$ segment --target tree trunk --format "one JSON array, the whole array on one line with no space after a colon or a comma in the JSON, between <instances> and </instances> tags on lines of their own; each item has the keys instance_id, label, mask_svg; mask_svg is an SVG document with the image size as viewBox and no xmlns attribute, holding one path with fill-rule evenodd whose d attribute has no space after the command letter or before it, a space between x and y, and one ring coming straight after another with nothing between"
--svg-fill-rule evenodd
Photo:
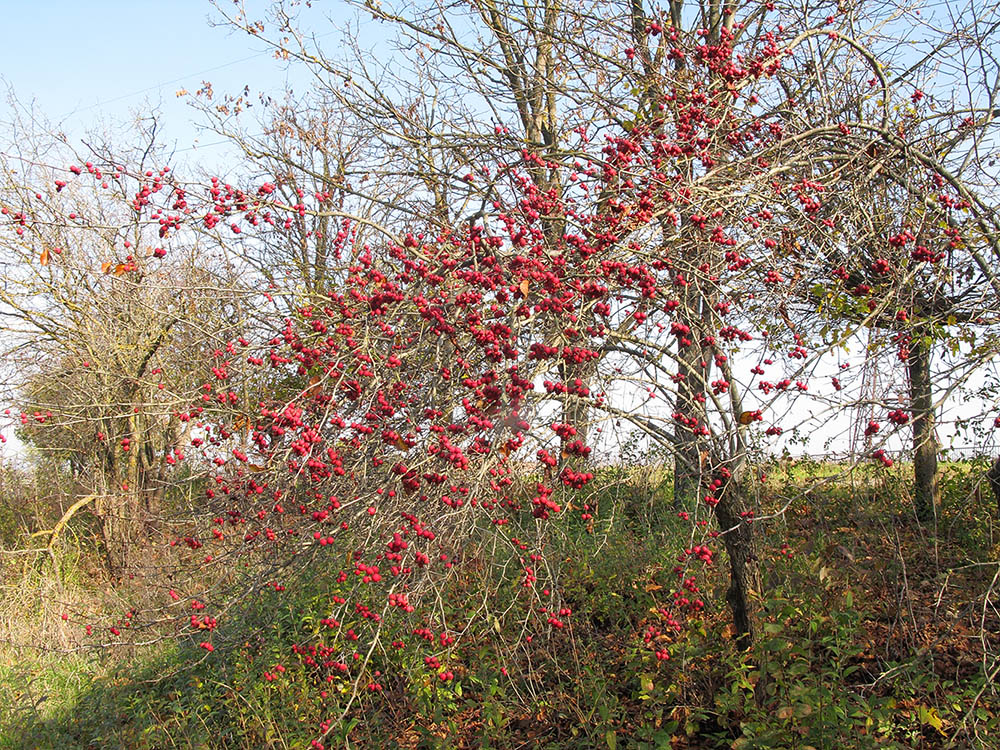
<instances>
[{"instance_id":1,"label":"tree trunk","mask_svg":"<svg viewBox=\"0 0 1000 750\"><path fill-rule=\"evenodd\" d=\"M997 504L997 517L1000 518L1000 456L994 462L986 475L987 482L989 484Z\"/></svg>"},{"instance_id":2,"label":"tree trunk","mask_svg":"<svg viewBox=\"0 0 1000 750\"><path fill-rule=\"evenodd\" d=\"M104 470L98 470L101 497L95 504L95 511L100 520L107 571L111 579L123 579L139 562L140 543L144 536L144 518L142 482L140 467L140 455L144 448L136 438L135 417L130 417L125 434L131 440L124 462L118 458L119 443L106 446L101 466Z\"/></svg>"},{"instance_id":3,"label":"tree trunk","mask_svg":"<svg viewBox=\"0 0 1000 750\"><path fill-rule=\"evenodd\" d=\"M138 562L138 543L141 536L141 529L137 520L139 516L139 499L136 493L130 491L120 493L104 505L102 523L106 561L109 575L116 579L125 578Z\"/></svg>"},{"instance_id":4,"label":"tree trunk","mask_svg":"<svg viewBox=\"0 0 1000 750\"><path fill-rule=\"evenodd\" d=\"M589 447L590 431L590 410L586 398L570 396L563 401L561 418L564 423L574 426L578 432L574 438ZM559 378L568 387L575 386L575 380L579 379L583 387L589 388L597 369L596 360L584 363L570 363L560 360L558 367ZM585 458L575 457L571 464L575 468L588 462Z\"/></svg>"},{"instance_id":5,"label":"tree trunk","mask_svg":"<svg viewBox=\"0 0 1000 750\"><path fill-rule=\"evenodd\" d=\"M937 468L939 448L935 432L931 369L931 344L918 331L911 342L908 363L910 398L913 418L914 500L918 518L924 522L935 516L941 500Z\"/></svg>"},{"instance_id":6,"label":"tree trunk","mask_svg":"<svg viewBox=\"0 0 1000 750\"><path fill-rule=\"evenodd\" d=\"M732 614L734 627L734 639L741 648L746 649L752 645L757 635L757 602L761 589L761 580L756 549L756 543L753 524L747 521L745 514L749 510L738 484L732 482L719 494L719 502L715 507L715 513L730 563L730 584L726 597Z\"/></svg>"},{"instance_id":7,"label":"tree trunk","mask_svg":"<svg viewBox=\"0 0 1000 750\"><path fill-rule=\"evenodd\" d=\"M697 420L700 426L707 420L705 394L713 358L711 348L701 346L704 334L707 298L693 282L682 292L681 307L685 314L683 321L691 330L685 337L691 342L686 346L679 347L677 360L679 379L675 406L675 410L687 418ZM703 452L706 448L705 441L687 425L677 423L674 430L674 504L676 509L691 509L699 499L704 463Z\"/></svg>"},{"instance_id":8,"label":"tree trunk","mask_svg":"<svg viewBox=\"0 0 1000 750\"><path fill-rule=\"evenodd\" d=\"M701 460L698 438L687 425L677 423L674 430L674 505L677 510L690 510L697 501L701 484ZM677 390L676 411L686 417L701 419L702 413L695 396L701 392L699 374L696 368L700 353L696 347L690 346L678 353L678 374L680 378Z\"/></svg>"}]
</instances>

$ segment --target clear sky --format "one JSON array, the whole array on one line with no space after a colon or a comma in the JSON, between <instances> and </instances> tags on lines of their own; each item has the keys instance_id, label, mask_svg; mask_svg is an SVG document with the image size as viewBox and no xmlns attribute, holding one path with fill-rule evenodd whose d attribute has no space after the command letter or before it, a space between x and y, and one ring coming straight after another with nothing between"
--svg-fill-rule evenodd
<instances>
[{"instance_id":1,"label":"clear sky","mask_svg":"<svg viewBox=\"0 0 1000 750\"><path fill-rule=\"evenodd\" d=\"M24 105L33 104L37 111L72 137L114 122L128 122L135 114L160 110L166 142L182 150L192 147L197 137L203 149L219 138L210 133L198 133L194 123L198 115L175 93L183 88L194 92L204 79L212 82L215 93L238 92L245 86L279 95L294 78L260 42L224 27L212 27L210 20L219 16L208 0L37 0L34 4L20 0L0 0L5 32L0 51L0 81ZM0 122L10 119L6 96L0 104ZM259 11L265 7L265 2L253 2ZM339 4L326 3L327 12Z\"/></svg>"}]
</instances>

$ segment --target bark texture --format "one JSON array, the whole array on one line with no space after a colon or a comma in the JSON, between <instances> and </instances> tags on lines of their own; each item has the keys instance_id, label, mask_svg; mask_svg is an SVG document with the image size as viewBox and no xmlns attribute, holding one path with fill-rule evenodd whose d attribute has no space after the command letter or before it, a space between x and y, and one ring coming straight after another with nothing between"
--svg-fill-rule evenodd
<instances>
[{"instance_id":1,"label":"bark texture","mask_svg":"<svg viewBox=\"0 0 1000 750\"><path fill-rule=\"evenodd\" d=\"M719 503L715 506L715 512L730 563L730 585L726 596L733 618L735 639L741 648L750 648L757 635L757 618L758 602L761 591L761 579L753 524L747 521L746 515L749 507L738 487L731 484L721 495Z\"/></svg>"},{"instance_id":2,"label":"bark texture","mask_svg":"<svg viewBox=\"0 0 1000 750\"><path fill-rule=\"evenodd\" d=\"M941 498L938 476L938 461L939 447L935 431L935 418L933 402L931 362L931 346L927 339L918 335L912 340L908 361L909 384L913 418L914 499L917 516L921 520L929 520L935 517Z\"/></svg>"}]
</instances>

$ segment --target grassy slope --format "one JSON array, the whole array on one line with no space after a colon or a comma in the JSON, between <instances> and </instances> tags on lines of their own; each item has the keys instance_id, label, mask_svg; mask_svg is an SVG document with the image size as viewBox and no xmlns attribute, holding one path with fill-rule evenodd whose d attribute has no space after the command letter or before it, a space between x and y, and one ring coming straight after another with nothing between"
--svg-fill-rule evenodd
<instances>
[{"instance_id":1,"label":"grassy slope","mask_svg":"<svg viewBox=\"0 0 1000 750\"><path fill-rule=\"evenodd\" d=\"M622 747L731 748L1000 747L1000 700L985 679L1000 648L1000 622L988 598L1000 558L993 502L975 499L968 465L946 468L947 500L934 529L916 525L899 474L835 476L831 466L800 464L776 468L762 490L762 511L776 510L792 499L785 514L760 525L765 585L762 636L752 655L733 651L723 601L726 573L722 554L711 570L706 613L669 641L670 661L658 662L641 638L673 584L671 569L690 529L675 518L656 481L604 474L601 520L590 534L582 524L570 527L555 543L567 601L573 607L572 628L512 649L498 643L489 625L461 641L453 657L459 679L445 688L407 665L407 652L385 655L385 696L362 699L327 739L327 747ZM130 655L61 655L0 646L0 675L10 700L0 702L0 748L275 748L307 746L318 722L335 708L337 695L318 705L309 675L288 661L288 651L305 627L298 614L331 593L321 577L284 600L248 602L243 621L249 648L215 653L194 667L182 668L197 649L181 643ZM57 613L31 604L26 595L4 603L6 636L55 643L63 636ZM40 566L26 566L19 581L4 579L9 591L40 589L46 580ZM261 681L262 666L282 662L290 665L280 681ZM64 567L62 596L87 593ZM801 490L825 474L833 478L818 494Z\"/></svg>"}]
</instances>

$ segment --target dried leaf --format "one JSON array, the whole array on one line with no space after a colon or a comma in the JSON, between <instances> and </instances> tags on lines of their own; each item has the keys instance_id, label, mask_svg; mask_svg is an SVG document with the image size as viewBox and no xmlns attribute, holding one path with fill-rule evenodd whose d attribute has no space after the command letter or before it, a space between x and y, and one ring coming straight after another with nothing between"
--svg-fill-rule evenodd
<instances>
[{"instance_id":1,"label":"dried leaf","mask_svg":"<svg viewBox=\"0 0 1000 750\"><path fill-rule=\"evenodd\" d=\"M305 390L303 395L306 397L313 397L320 393L322 389L321 379L317 374L311 377L309 383L309 387Z\"/></svg>"},{"instance_id":2,"label":"dried leaf","mask_svg":"<svg viewBox=\"0 0 1000 750\"><path fill-rule=\"evenodd\" d=\"M50 257L49 255L49 251L47 248L43 249L40 255L40 264L43 266L48 265Z\"/></svg>"}]
</instances>

